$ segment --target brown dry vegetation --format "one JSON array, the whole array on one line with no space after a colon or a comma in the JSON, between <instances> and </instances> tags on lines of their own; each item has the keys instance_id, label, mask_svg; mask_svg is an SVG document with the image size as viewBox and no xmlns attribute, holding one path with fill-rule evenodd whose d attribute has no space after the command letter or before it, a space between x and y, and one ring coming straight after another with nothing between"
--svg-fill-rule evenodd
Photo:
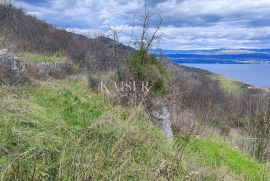
<instances>
[{"instance_id":1,"label":"brown dry vegetation","mask_svg":"<svg viewBox=\"0 0 270 181\"><path fill-rule=\"evenodd\" d=\"M212 78L212 74L206 71L169 64L168 66L172 73L170 80L171 91L169 97L171 97L171 107L173 114L173 127L176 135L179 132L188 132L192 131L195 134L199 134L203 135L207 132L211 132L211 127L215 128L213 133L218 133L226 139L233 130L237 130L238 136L233 138L242 137L242 141L247 140L243 150L262 161L266 161L270 159L269 144L269 137L270 133L269 129L270 123L270 96L269 92L262 90L251 90L245 89L242 94L236 93L229 93L225 91L217 80ZM228 140L233 142L235 140Z\"/></svg>"},{"instance_id":2,"label":"brown dry vegetation","mask_svg":"<svg viewBox=\"0 0 270 181\"><path fill-rule=\"evenodd\" d=\"M92 38L68 32L66 30L57 28L30 15L28 15L21 9L10 7L0 5L0 31L4 36L4 42L3 40L4 47L9 48L18 52L32 52L47 55L53 55L59 51L64 51L72 62L90 70L107 70L116 69L118 64L124 64L132 49L105 37ZM114 57L114 51L117 51L117 57Z\"/></svg>"}]
</instances>

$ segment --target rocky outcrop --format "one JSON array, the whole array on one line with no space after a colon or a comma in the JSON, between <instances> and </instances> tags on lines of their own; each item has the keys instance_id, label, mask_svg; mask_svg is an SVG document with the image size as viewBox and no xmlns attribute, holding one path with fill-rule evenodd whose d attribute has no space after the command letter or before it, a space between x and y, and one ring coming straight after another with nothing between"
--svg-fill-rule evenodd
<instances>
[{"instance_id":1,"label":"rocky outcrop","mask_svg":"<svg viewBox=\"0 0 270 181\"><path fill-rule=\"evenodd\" d=\"M165 133L168 140L172 140L173 139L172 122L172 118L170 110L168 105L168 100L160 98L149 96L151 97L148 97L145 103L145 106L150 114L151 117L153 122L161 128L164 132Z\"/></svg>"},{"instance_id":2,"label":"rocky outcrop","mask_svg":"<svg viewBox=\"0 0 270 181\"><path fill-rule=\"evenodd\" d=\"M71 64L63 63L40 63L42 64L38 64L37 67L39 76L43 78L43 79L47 79L50 76L57 78L63 78L74 73L75 72L74 68Z\"/></svg>"},{"instance_id":3,"label":"rocky outcrop","mask_svg":"<svg viewBox=\"0 0 270 181\"><path fill-rule=\"evenodd\" d=\"M6 49L2 49L1 51L0 49L0 83L6 83L14 85L21 83L31 82L30 81L30 77L46 79L50 76L54 77L55 78L64 78L69 75L73 74L76 72L74 68L71 64L63 63L42 63L38 64L32 63L27 63L22 59L14 55L13 53Z\"/></svg>"},{"instance_id":4,"label":"rocky outcrop","mask_svg":"<svg viewBox=\"0 0 270 181\"><path fill-rule=\"evenodd\" d=\"M167 138L170 142L173 138L172 123L172 119L171 108L167 99L162 98L150 95L146 95L146 94L139 91L135 93L131 91L116 91L106 92L104 89L104 95L106 95L109 100L114 104L119 104L125 106L135 106L142 105L150 116L153 123L161 128L161 129L165 134ZM101 87L97 88L97 80L94 79L91 88L93 90L101 89L99 88Z\"/></svg>"},{"instance_id":5,"label":"rocky outcrop","mask_svg":"<svg viewBox=\"0 0 270 181\"><path fill-rule=\"evenodd\" d=\"M2 49L1 51L0 49L0 82L3 82L8 83L14 85L21 83L25 83L30 81L26 65L23 60L19 58L12 53L6 49Z\"/></svg>"},{"instance_id":6,"label":"rocky outcrop","mask_svg":"<svg viewBox=\"0 0 270 181\"><path fill-rule=\"evenodd\" d=\"M165 132L167 138L169 139L173 139L173 135L171 119L171 115L169 110L168 107L164 106L160 106L162 107L158 108L152 112L152 117L154 118L154 122Z\"/></svg>"}]
</instances>

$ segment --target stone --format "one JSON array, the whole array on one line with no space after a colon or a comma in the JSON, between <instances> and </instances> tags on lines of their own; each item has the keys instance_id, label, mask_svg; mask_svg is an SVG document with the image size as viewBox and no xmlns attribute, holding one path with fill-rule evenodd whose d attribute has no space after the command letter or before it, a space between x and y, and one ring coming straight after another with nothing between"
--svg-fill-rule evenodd
<instances>
[{"instance_id":1,"label":"stone","mask_svg":"<svg viewBox=\"0 0 270 181\"><path fill-rule=\"evenodd\" d=\"M152 114L155 120L154 120L156 124L160 126L160 127L165 133L167 138L169 139L173 139L173 132L171 127L172 125L171 120L171 116L168 107L164 106L163 106L154 110Z\"/></svg>"},{"instance_id":2,"label":"stone","mask_svg":"<svg viewBox=\"0 0 270 181\"><path fill-rule=\"evenodd\" d=\"M74 73L74 69L72 65L65 63L54 63L51 62L47 63L42 63L37 65L38 72L39 76L44 77L42 78L46 79L50 76L57 78L64 78L65 76L70 75Z\"/></svg>"},{"instance_id":3,"label":"stone","mask_svg":"<svg viewBox=\"0 0 270 181\"><path fill-rule=\"evenodd\" d=\"M23 60L14 55L13 53L6 49L2 49L1 51L0 49L0 81L14 85L21 83L25 83L30 81L27 70L26 65Z\"/></svg>"}]
</instances>

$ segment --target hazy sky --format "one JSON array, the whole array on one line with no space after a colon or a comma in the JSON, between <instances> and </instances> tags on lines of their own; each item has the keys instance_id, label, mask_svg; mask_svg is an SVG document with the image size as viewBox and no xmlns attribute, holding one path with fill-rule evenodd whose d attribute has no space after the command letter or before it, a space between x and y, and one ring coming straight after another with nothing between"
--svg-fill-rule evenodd
<instances>
[{"instance_id":1,"label":"hazy sky","mask_svg":"<svg viewBox=\"0 0 270 181\"><path fill-rule=\"evenodd\" d=\"M148 0L148 6L161 14L163 18L162 33L162 37L159 47L165 49L209 49L226 48L230 49L237 48L270 48L270 0ZM28 12L56 26L66 28L82 34L93 35L98 34L106 29L107 22L116 22L121 31L120 38L121 42L126 42L130 40L132 29L135 33L139 30L138 26L142 23L139 21L143 6L143 0L16 0L15 5L20 6Z\"/></svg>"}]
</instances>

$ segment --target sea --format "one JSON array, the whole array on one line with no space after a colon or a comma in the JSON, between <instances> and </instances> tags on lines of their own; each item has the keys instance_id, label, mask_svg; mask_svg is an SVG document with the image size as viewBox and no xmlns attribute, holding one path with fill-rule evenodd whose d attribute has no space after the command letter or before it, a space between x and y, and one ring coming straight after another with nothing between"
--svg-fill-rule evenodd
<instances>
[{"instance_id":1,"label":"sea","mask_svg":"<svg viewBox=\"0 0 270 181\"><path fill-rule=\"evenodd\" d=\"M240 81L257 87L264 88L270 88L270 64L199 64L185 63L181 65L184 65L189 67L193 67L202 69L228 77L232 79Z\"/></svg>"}]
</instances>

